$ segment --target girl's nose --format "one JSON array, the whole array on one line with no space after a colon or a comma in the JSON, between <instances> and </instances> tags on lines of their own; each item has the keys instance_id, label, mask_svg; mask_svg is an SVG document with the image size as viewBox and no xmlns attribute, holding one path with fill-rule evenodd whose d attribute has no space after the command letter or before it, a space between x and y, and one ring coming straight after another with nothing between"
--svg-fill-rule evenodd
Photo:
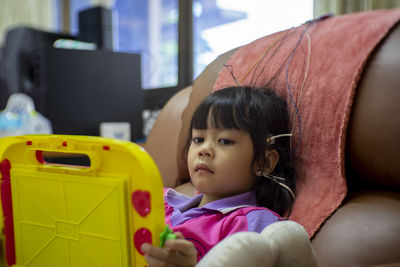
<instances>
[{"instance_id":1,"label":"girl's nose","mask_svg":"<svg viewBox=\"0 0 400 267\"><path fill-rule=\"evenodd\" d=\"M209 145L205 144L204 143L204 147L203 145L198 152L198 156L201 157L210 157L210 158L214 157L214 153L212 149Z\"/></svg>"}]
</instances>

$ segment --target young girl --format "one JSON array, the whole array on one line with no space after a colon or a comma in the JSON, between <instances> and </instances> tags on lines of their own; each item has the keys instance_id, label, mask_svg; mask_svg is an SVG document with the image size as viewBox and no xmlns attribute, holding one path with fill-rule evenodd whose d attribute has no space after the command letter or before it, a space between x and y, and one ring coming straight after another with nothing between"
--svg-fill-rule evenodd
<instances>
[{"instance_id":1,"label":"young girl","mask_svg":"<svg viewBox=\"0 0 400 267\"><path fill-rule=\"evenodd\" d=\"M173 240L167 240L165 248L159 248L146 244L141 247L150 266L194 266L213 246L226 237L236 232L247 231L261 232L267 225L281 220L281 216L286 216L290 213L294 198L295 184L290 145L289 122L286 103L272 91L265 88L231 87L214 92L201 103L193 115L185 151L191 182L197 193L193 198L171 189L165 189L166 222L175 232L178 238Z\"/></svg>"}]
</instances>

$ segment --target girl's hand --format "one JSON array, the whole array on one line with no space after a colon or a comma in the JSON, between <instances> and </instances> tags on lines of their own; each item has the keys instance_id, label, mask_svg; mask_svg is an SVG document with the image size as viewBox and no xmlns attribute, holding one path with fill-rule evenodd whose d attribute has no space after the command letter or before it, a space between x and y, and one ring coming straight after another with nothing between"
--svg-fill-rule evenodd
<instances>
[{"instance_id":1,"label":"girl's hand","mask_svg":"<svg viewBox=\"0 0 400 267\"><path fill-rule=\"evenodd\" d=\"M142 245L141 249L145 254L145 258L150 267L165 266L193 266L197 263L197 259L196 250L193 243L184 239L183 235L179 232L175 232L177 239L170 239L166 241L164 248L156 247L146 243Z\"/></svg>"}]
</instances>

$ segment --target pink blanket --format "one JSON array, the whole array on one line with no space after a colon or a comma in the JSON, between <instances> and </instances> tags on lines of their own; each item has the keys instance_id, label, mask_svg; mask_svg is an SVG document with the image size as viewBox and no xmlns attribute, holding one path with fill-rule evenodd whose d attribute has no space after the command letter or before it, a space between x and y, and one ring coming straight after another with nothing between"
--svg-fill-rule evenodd
<instances>
[{"instance_id":1,"label":"pink blanket","mask_svg":"<svg viewBox=\"0 0 400 267\"><path fill-rule=\"evenodd\" d=\"M238 49L225 65L216 82L214 90L238 84L243 85L268 86L286 99L293 119L293 145L296 149L297 160L296 167L299 176L298 180L296 201L290 219L298 222L303 225L311 238L322 224L340 205L347 193L344 165L345 161L344 157L346 132L356 88L366 62L373 51L400 18L400 9L391 9L338 16L316 21L291 29L264 37ZM296 105L298 109L298 115L295 111Z\"/></svg>"}]
</instances>

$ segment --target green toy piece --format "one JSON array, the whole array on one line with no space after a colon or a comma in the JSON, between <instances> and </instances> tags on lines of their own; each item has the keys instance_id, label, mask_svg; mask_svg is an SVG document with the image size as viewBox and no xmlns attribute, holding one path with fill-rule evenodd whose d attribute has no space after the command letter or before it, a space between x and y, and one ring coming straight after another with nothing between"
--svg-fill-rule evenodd
<instances>
[{"instance_id":1,"label":"green toy piece","mask_svg":"<svg viewBox=\"0 0 400 267\"><path fill-rule=\"evenodd\" d=\"M166 240L171 239L176 239L176 235L172 233L174 232L168 227L168 224L160 235L160 247L164 247Z\"/></svg>"}]
</instances>

